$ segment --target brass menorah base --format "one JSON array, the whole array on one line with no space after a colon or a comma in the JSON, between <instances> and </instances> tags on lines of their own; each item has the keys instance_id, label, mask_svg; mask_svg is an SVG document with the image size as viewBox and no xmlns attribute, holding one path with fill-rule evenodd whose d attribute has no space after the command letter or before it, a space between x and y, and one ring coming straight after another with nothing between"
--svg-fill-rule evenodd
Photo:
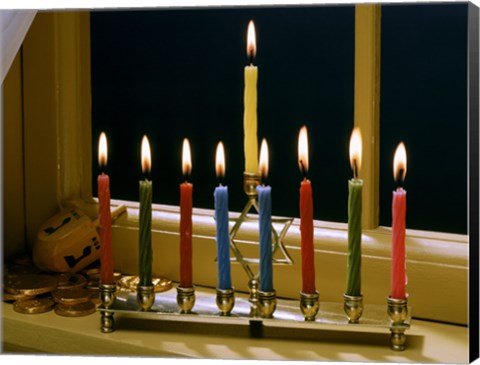
<instances>
[{"instance_id":1,"label":"brass menorah base","mask_svg":"<svg viewBox=\"0 0 480 365\"><path fill-rule=\"evenodd\" d=\"M117 300L107 307L101 304L97 308L100 313L102 320L108 317L110 325L107 332L115 331L115 323L112 316L126 316L130 318L171 321L181 321L185 325L199 323L212 327L212 334L216 325L223 323L258 327L263 326L289 328L301 328L313 330L326 331L330 330L357 333L360 341L363 333L385 333L386 345L397 351L402 351L406 349L406 336L405 331L410 327L411 317L411 309L407 304L406 300L401 301L389 300L388 305L368 304L363 304L363 314L357 323L350 323L349 318L345 315L343 302L318 302L314 297L316 316L311 320L306 320L305 315L301 309L300 300L293 300L275 298L275 306L274 315L262 315L260 311L256 316L252 316L248 293L235 293L235 298L233 303L231 293L224 293L227 297L220 308L217 303L218 297L214 290L195 288L195 303L192 309L187 313L183 313L177 302L177 290L173 288L166 292L155 294L155 298L151 307L146 311L139 307L136 293L121 291L116 294ZM198 327L192 326L192 331Z\"/></svg>"}]
</instances>

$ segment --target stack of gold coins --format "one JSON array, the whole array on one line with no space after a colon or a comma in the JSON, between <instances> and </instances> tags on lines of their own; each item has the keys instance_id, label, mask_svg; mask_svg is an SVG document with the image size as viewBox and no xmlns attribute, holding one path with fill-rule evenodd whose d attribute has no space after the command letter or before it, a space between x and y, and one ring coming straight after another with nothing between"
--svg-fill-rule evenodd
<instances>
[{"instance_id":1,"label":"stack of gold coins","mask_svg":"<svg viewBox=\"0 0 480 365\"><path fill-rule=\"evenodd\" d=\"M15 311L24 314L32 314L43 313L49 311L53 308L54 303L49 294L56 289L58 283L56 279L52 276L41 274L16 274L14 275L6 275L5 280L3 300L9 302L14 302L13 307Z\"/></svg>"},{"instance_id":2,"label":"stack of gold coins","mask_svg":"<svg viewBox=\"0 0 480 365\"><path fill-rule=\"evenodd\" d=\"M58 286L56 291L51 294L55 303L54 311L58 315L66 317L76 317L85 316L94 313L96 310L96 306L92 299L92 293L87 288L88 279L80 273L62 273L57 276L58 282Z\"/></svg>"},{"instance_id":3,"label":"stack of gold coins","mask_svg":"<svg viewBox=\"0 0 480 365\"><path fill-rule=\"evenodd\" d=\"M26 255L18 255L6 262L3 273L4 281L2 300L13 304L13 308L16 312L27 314L43 313L52 310L59 315L67 317L78 317L91 314L96 311L96 307L100 302L99 293L100 269L96 263L86 268L80 273L46 273L36 267L30 257ZM114 273L115 283L122 278L122 273Z\"/></svg>"},{"instance_id":4,"label":"stack of gold coins","mask_svg":"<svg viewBox=\"0 0 480 365\"><path fill-rule=\"evenodd\" d=\"M54 309L56 314L67 317L76 317L85 316L94 313L96 309L95 305L92 301L91 294L86 288L75 288L73 289L62 289L55 291L52 295L56 304Z\"/></svg>"}]
</instances>

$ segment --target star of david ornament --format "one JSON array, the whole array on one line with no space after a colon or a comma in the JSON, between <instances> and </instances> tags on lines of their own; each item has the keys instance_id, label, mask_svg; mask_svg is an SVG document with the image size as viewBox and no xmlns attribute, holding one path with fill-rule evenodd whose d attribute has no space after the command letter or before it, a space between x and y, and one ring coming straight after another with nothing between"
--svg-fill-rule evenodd
<instances>
[{"instance_id":1,"label":"star of david ornament","mask_svg":"<svg viewBox=\"0 0 480 365\"><path fill-rule=\"evenodd\" d=\"M228 220L234 224L230 231L230 246L235 256L231 258L231 262L236 262L240 263L248 275L249 279L258 278L258 272L254 273L249 265L259 263L259 259L254 257L245 257L237 245L236 238L238 232L242 224L246 222L258 222L258 217L250 217L249 214L253 208L258 213L258 205L256 197L249 197L249 199L243 210L238 218L232 218ZM273 265L290 265L294 263L287 251L283 241L289 228L293 222L293 218L272 218L272 249Z\"/></svg>"}]
</instances>

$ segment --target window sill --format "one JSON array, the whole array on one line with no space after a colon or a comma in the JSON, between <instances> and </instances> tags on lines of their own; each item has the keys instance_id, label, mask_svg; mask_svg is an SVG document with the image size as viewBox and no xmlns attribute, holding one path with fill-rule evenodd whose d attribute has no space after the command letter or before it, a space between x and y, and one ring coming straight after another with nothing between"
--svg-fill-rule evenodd
<instances>
[{"instance_id":1,"label":"window sill","mask_svg":"<svg viewBox=\"0 0 480 365\"><path fill-rule=\"evenodd\" d=\"M465 325L468 321L468 236L430 232L407 230L407 264L409 303L413 309L413 317ZM316 283L322 300L335 302L343 298L346 279L347 224L315 221L315 249ZM365 303L385 304L390 288L390 258L391 236L389 228L382 227L372 230L364 230L362 236L362 287ZM153 209L152 229L153 261L153 274L178 281L179 257L179 207L154 204ZM217 283L215 224L212 211L203 209L193 209L193 275L195 284L214 288ZM115 269L125 274L137 275L138 271L138 203L113 200L112 206L123 204L127 205L127 213L122 215L114 224L112 234L113 238ZM299 222L295 219L284 240L285 247L294 261L293 265L274 266L274 285L279 297L297 299L301 288L301 259ZM258 232L256 225L252 223L239 229L238 242L244 255L250 257L258 257L256 239ZM237 291L248 292L248 278L240 265L232 263L232 281ZM76 202L90 217L97 217L97 207L95 200ZM231 212L231 217L239 214Z\"/></svg>"},{"instance_id":2,"label":"window sill","mask_svg":"<svg viewBox=\"0 0 480 365\"><path fill-rule=\"evenodd\" d=\"M305 331L295 334L277 328L260 340L248 336L248 332L237 328L233 329L226 325L213 333L203 326L197 326L192 330L189 325L179 322L157 321L161 323L161 329L157 330L153 328L151 321L123 322L120 314L115 315L118 326L116 331L106 334L100 332L100 313L78 318L67 318L56 315L53 311L47 313L34 315L25 315L14 312L11 304L3 303L3 337L4 353L43 353L77 355L146 356L177 358L234 359L257 360L281 360L373 362L454 363L468 363L468 327L451 325L418 320L413 320L411 328L407 332L407 349L403 352L392 351L389 347L389 334L368 333L353 337L342 332L330 331ZM208 293L214 293L210 289L196 289Z\"/></svg>"}]
</instances>

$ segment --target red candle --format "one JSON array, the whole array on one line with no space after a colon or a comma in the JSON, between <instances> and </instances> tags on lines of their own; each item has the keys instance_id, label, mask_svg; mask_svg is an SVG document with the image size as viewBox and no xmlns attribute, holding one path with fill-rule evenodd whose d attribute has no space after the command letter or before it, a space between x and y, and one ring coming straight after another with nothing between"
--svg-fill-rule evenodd
<instances>
[{"instance_id":1,"label":"red candle","mask_svg":"<svg viewBox=\"0 0 480 365\"><path fill-rule=\"evenodd\" d=\"M102 171L97 180L98 196L100 236L101 284L113 284L113 258L112 249L111 226L110 197L109 176ZM104 169L107 163L107 142L105 133L102 132L99 141L99 164L102 170Z\"/></svg>"},{"instance_id":2,"label":"red candle","mask_svg":"<svg viewBox=\"0 0 480 365\"><path fill-rule=\"evenodd\" d=\"M394 162L394 177L399 186L393 193L392 210L392 262L391 285L391 297L395 299L406 299L406 284L407 280L406 273L405 254L406 204L406 192L401 186L405 178L407 167L405 144L400 143L395 153Z\"/></svg>"},{"instance_id":3,"label":"red candle","mask_svg":"<svg viewBox=\"0 0 480 365\"><path fill-rule=\"evenodd\" d=\"M188 139L184 139L183 144L183 149L182 158L183 162L182 166L183 174L185 177L185 182L180 184L180 287L185 288L190 288L193 286L192 281L192 199L193 185L188 182L188 176L190 175L192 166L190 148Z\"/></svg>"},{"instance_id":4,"label":"red candle","mask_svg":"<svg viewBox=\"0 0 480 365\"><path fill-rule=\"evenodd\" d=\"M302 292L305 294L316 294L315 279L314 254L313 239L313 208L312 189L311 182L305 177L308 170L308 140L306 127L305 126L300 129L298 144L299 166L304 178L300 187L300 216L301 222L300 224L301 238L302 272Z\"/></svg>"}]
</instances>

